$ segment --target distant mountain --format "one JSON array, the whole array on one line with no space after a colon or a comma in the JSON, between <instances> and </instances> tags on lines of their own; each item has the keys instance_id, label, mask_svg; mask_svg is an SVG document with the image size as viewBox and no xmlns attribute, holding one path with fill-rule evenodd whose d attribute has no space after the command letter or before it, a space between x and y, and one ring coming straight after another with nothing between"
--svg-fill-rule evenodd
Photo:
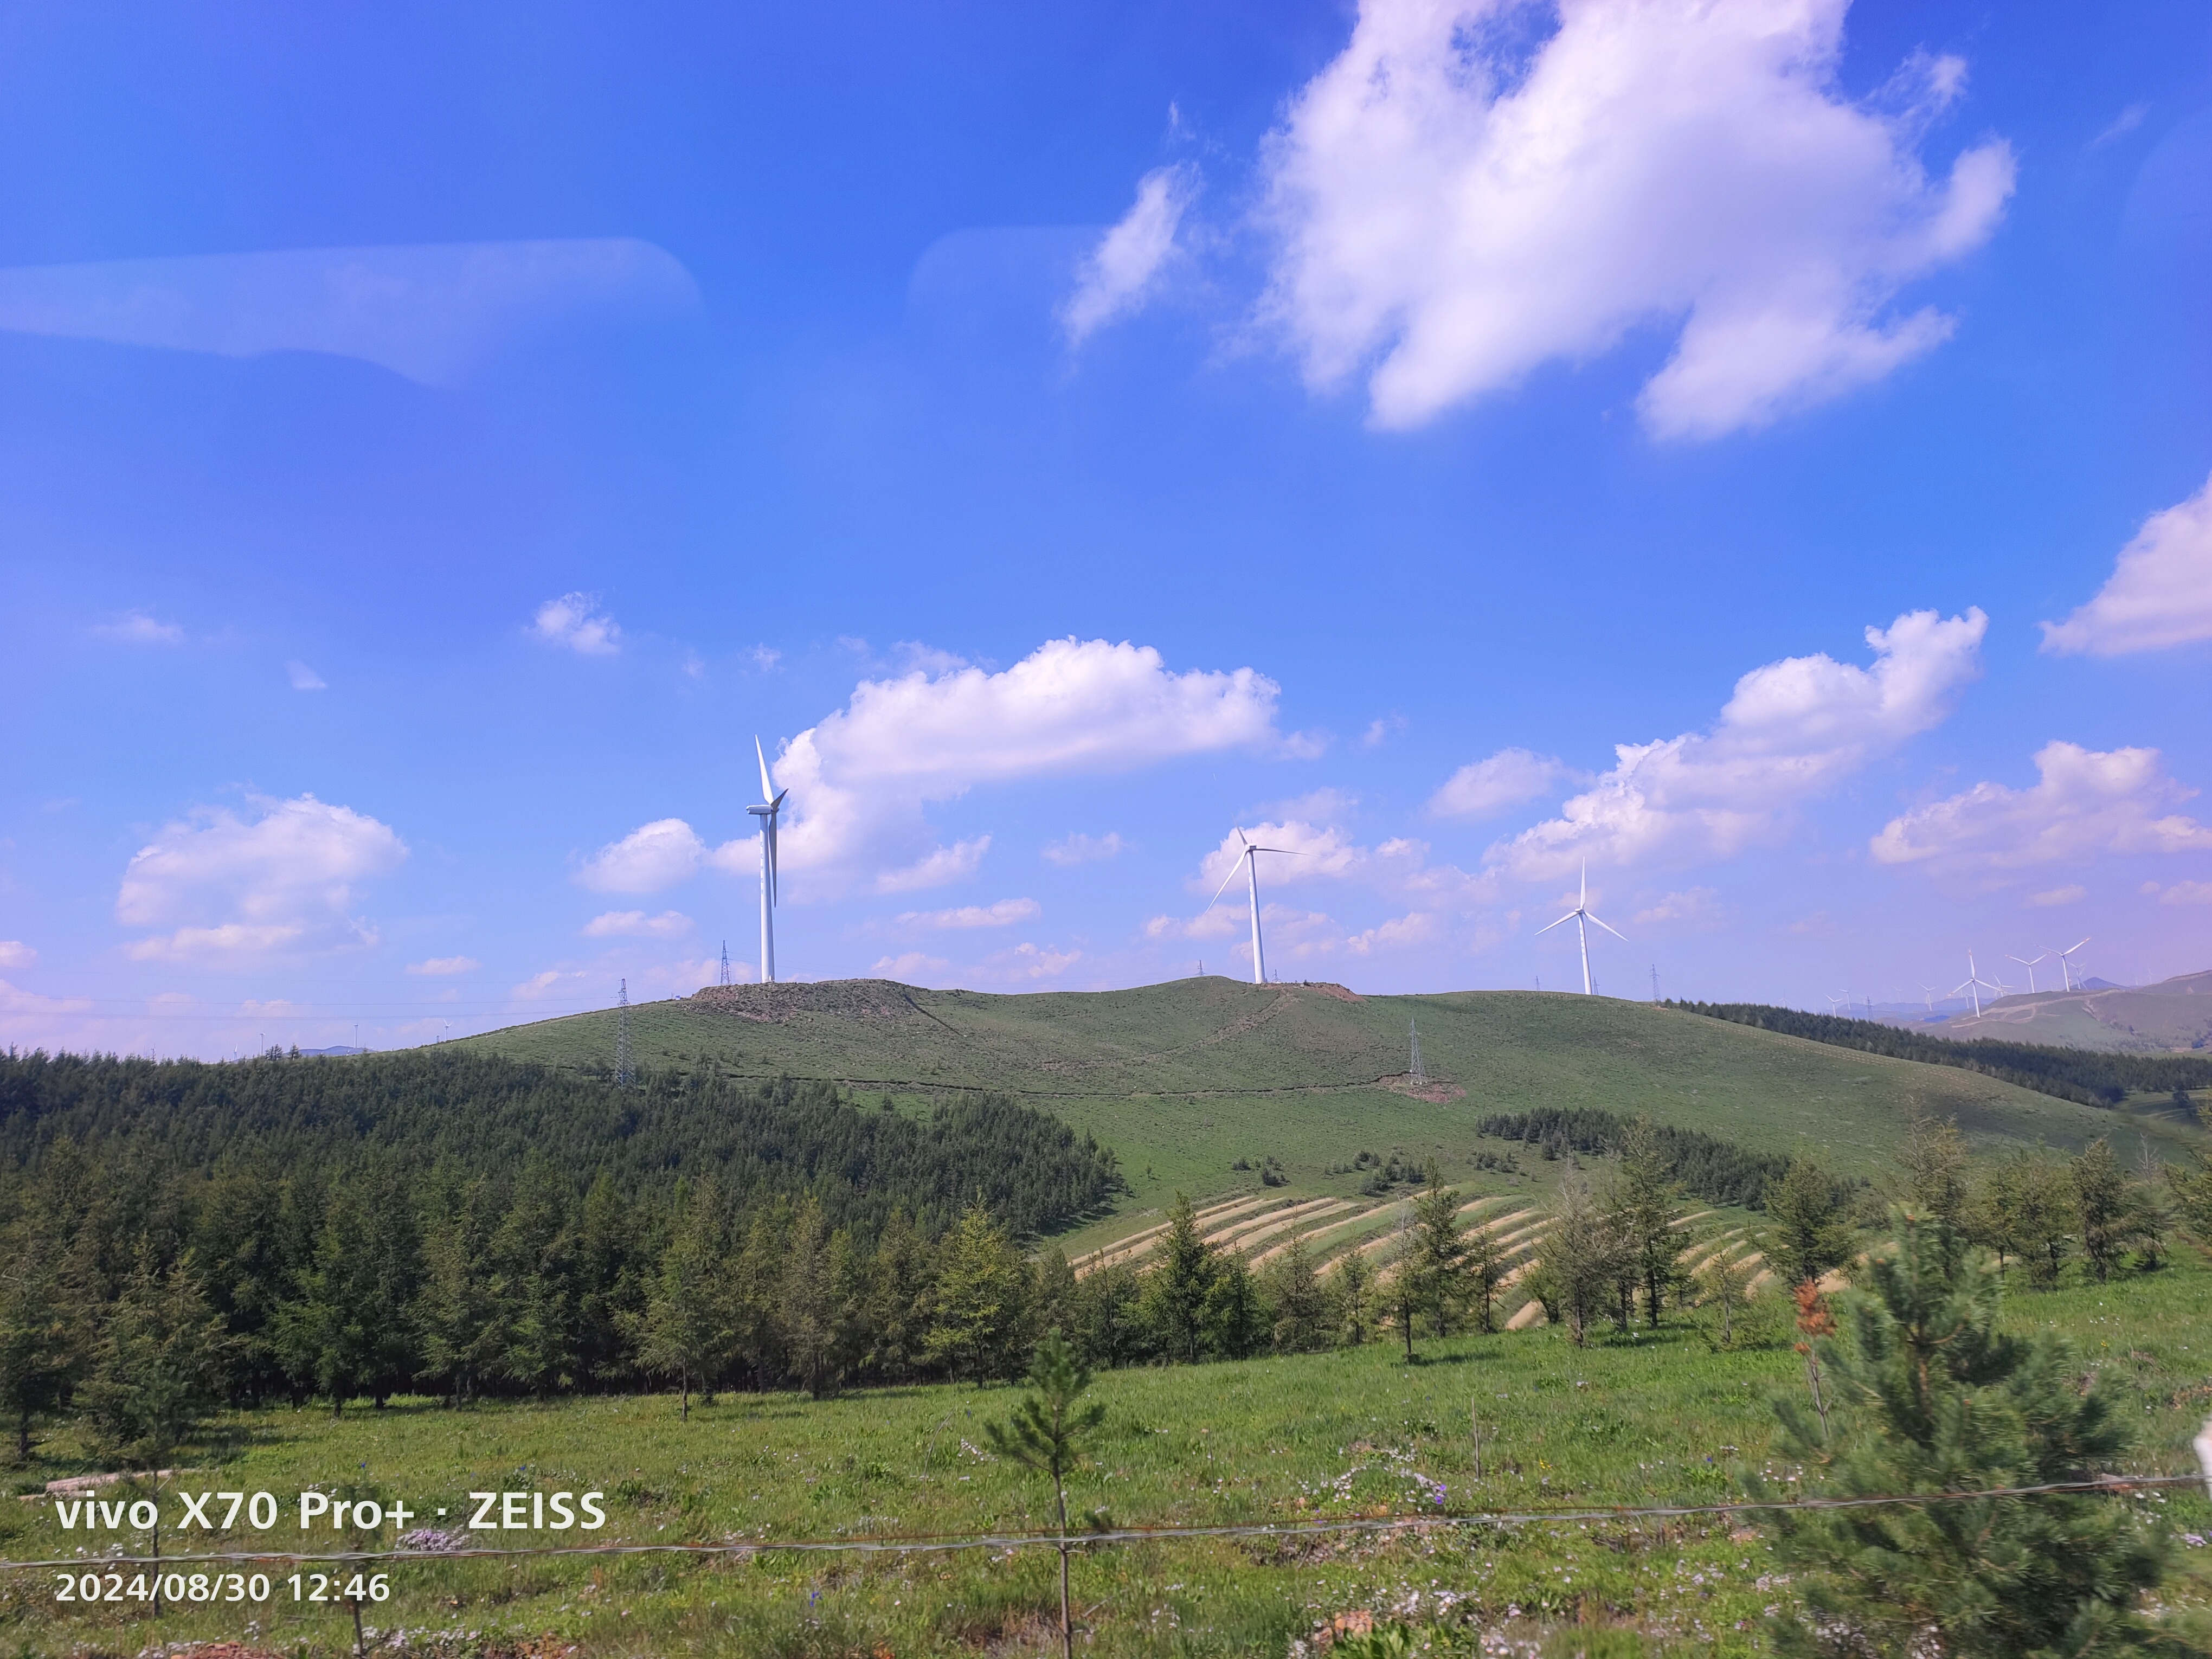
<instances>
[{"instance_id":1,"label":"distant mountain","mask_svg":"<svg viewBox=\"0 0 2212 1659\"><path fill-rule=\"evenodd\" d=\"M367 1048L345 1046L334 1046L323 1048L301 1049L300 1053L302 1057L337 1057L360 1055L369 1052Z\"/></svg>"},{"instance_id":2,"label":"distant mountain","mask_svg":"<svg viewBox=\"0 0 2212 1659\"><path fill-rule=\"evenodd\" d=\"M1890 1021L1899 1027L1956 1039L1995 1037L2050 1046L2142 1054L2212 1051L2212 969L2137 987L2126 987L2094 977L2078 989L2009 995L1984 1005L1980 1017L1959 1012L1944 1019Z\"/></svg>"}]
</instances>

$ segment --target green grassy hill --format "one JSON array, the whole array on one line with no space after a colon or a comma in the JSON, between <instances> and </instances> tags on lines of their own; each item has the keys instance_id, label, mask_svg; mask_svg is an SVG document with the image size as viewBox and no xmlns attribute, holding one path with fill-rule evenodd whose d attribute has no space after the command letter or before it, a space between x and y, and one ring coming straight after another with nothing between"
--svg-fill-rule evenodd
<instances>
[{"instance_id":1,"label":"green grassy hill","mask_svg":"<svg viewBox=\"0 0 2212 1659\"><path fill-rule=\"evenodd\" d=\"M1211 976L1116 992L1003 995L922 989L874 980L718 988L631 1010L638 1063L755 1077L818 1078L911 1102L957 1090L1000 1090L1048 1109L1118 1152L1132 1186L1123 1218L1154 1206L1176 1188L1214 1197L1259 1184L1231 1163L1279 1158L1293 1194L1352 1194L1361 1177L1330 1172L1364 1149L1434 1159L1472 1192L1514 1190L1506 1177L1467 1179L1480 1143L1474 1127L1485 1114L1541 1105L1591 1106L1699 1128L1754 1149L1808 1155L1841 1175L1883 1176L1913 1106L1958 1123L1979 1150L2037 1142L2075 1149L2102 1133L2141 1130L2169 1153L2197 1133L2167 1120L2087 1109L1962 1071L1861 1054L1635 1002L1516 991L1361 998L1330 985L1252 986ZM611 1060L617 1016L611 1010L516 1027L468 1040L503 1054L600 1069ZM1407 1079L1408 1021L1418 1021L1429 1088Z\"/></svg>"}]
</instances>

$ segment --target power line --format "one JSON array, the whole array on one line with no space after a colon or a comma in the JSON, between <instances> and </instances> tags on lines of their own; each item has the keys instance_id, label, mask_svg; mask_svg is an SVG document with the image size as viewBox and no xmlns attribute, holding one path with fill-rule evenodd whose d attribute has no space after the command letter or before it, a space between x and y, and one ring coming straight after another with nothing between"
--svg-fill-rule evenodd
<instances>
[{"instance_id":1,"label":"power line","mask_svg":"<svg viewBox=\"0 0 2212 1659\"><path fill-rule=\"evenodd\" d=\"M1252 1537L1295 1537L1348 1533L1684 1518L1778 1511L1797 1512L1992 1501L2058 1495L2127 1497L2151 1489L2203 1486L2201 1475L2127 1476L2025 1486L1931 1493L1759 1500L1702 1504L1478 1510L1453 1515L1402 1514L1391 1516L1194 1526L1123 1527L1083 1532L1034 1531L847 1538L757 1539L703 1543L663 1542L337 1552L240 1551L164 1556L82 1556L48 1560L0 1561L0 1571L82 1568L96 1564L167 1566L218 1562L366 1563L631 1554L749 1555L763 1553L920 1553L957 1551Z\"/></svg>"}]
</instances>

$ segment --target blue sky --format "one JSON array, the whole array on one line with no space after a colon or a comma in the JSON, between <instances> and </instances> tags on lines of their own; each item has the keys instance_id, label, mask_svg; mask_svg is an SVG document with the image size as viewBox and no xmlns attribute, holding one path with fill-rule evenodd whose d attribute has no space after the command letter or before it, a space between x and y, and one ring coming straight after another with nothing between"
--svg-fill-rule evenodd
<instances>
[{"instance_id":1,"label":"blue sky","mask_svg":"<svg viewBox=\"0 0 2212 1659\"><path fill-rule=\"evenodd\" d=\"M1206 909L1241 827L1301 854L1262 863L1270 970L1386 992L1575 982L1571 929L1537 937L1589 866L1600 990L1823 1006L1832 992L1896 1000L2089 934L2087 971L2136 980L2212 964L2212 14L2187 3L2106 7L1370 0L1367 5L747 8L8 9L0 114L0 683L10 761L0 786L0 1041L212 1055L267 1042L396 1045L704 983L726 939L741 978L757 957L754 734L792 793L777 950L786 978L867 975L990 989L1086 988L1250 968L1241 904Z\"/></svg>"}]
</instances>

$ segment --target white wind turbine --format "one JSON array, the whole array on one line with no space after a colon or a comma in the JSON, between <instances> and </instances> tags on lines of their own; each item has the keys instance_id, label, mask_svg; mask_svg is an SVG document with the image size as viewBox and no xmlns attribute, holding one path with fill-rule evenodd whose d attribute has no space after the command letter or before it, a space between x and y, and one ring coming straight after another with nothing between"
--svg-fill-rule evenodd
<instances>
[{"instance_id":1,"label":"white wind turbine","mask_svg":"<svg viewBox=\"0 0 2212 1659\"><path fill-rule=\"evenodd\" d=\"M1250 843L1239 827L1235 832L1243 848L1227 876L1206 908L1209 911L1229 885L1241 864L1247 874L1249 889L1250 921L1254 963L1254 984L1262 984L1266 981L1256 875L1256 856L1262 852L1294 856L1301 855L1294 850L1261 847Z\"/></svg>"},{"instance_id":2,"label":"white wind turbine","mask_svg":"<svg viewBox=\"0 0 2212 1659\"><path fill-rule=\"evenodd\" d=\"M2074 946L2063 951L2048 950L2047 954L2057 956L2060 960L2064 978L2065 988L2069 991L2081 988L2076 985L2072 975L2070 957L2089 942L2089 938L2086 937Z\"/></svg>"},{"instance_id":3,"label":"white wind turbine","mask_svg":"<svg viewBox=\"0 0 2212 1659\"><path fill-rule=\"evenodd\" d=\"M761 944L762 983L771 983L776 981L772 912L778 897L777 864L777 830L781 808L790 792L775 792L757 735L755 740L763 804L750 806L746 811L760 819L761 876Z\"/></svg>"},{"instance_id":4,"label":"white wind turbine","mask_svg":"<svg viewBox=\"0 0 2212 1659\"><path fill-rule=\"evenodd\" d=\"M1937 994L1937 988L1922 983L1920 987L1923 993L1923 999L1929 1018L1933 1018L1933 1007L1932 1003L1934 995Z\"/></svg>"},{"instance_id":5,"label":"white wind turbine","mask_svg":"<svg viewBox=\"0 0 2212 1659\"><path fill-rule=\"evenodd\" d=\"M2008 953L2008 958L2028 969L2030 981L2029 991L2032 995L2037 993L2034 970L2037 965L2043 962L2050 954L2047 951L2034 959L2022 958Z\"/></svg>"},{"instance_id":6,"label":"white wind turbine","mask_svg":"<svg viewBox=\"0 0 2212 1659\"><path fill-rule=\"evenodd\" d=\"M1587 905L1587 864L1585 860L1582 866L1581 886L1577 906L1565 915L1539 931L1537 937L1570 921L1577 921L1580 940L1582 965L1585 994L1594 994L1587 941L1587 924L1594 923L1626 943L1626 937L1589 911Z\"/></svg>"},{"instance_id":7,"label":"white wind turbine","mask_svg":"<svg viewBox=\"0 0 2212 1659\"><path fill-rule=\"evenodd\" d=\"M1832 1016L1840 1017L1850 1003L1848 990L1841 993L1832 994L1826 994L1832 1005Z\"/></svg>"},{"instance_id":8,"label":"white wind turbine","mask_svg":"<svg viewBox=\"0 0 2212 1659\"><path fill-rule=\"evenodd\" d=\"M1976 1018L1979 1018L1983 1011L1978 994L1979 988L1986 988L2002 994L2002 987L1979 980L1972 951L1970 948L1969 954L1970 979L1954 988L1951 994L1955 995L1963 992L1970 994Z\"/></svg>"}]
</instances>

